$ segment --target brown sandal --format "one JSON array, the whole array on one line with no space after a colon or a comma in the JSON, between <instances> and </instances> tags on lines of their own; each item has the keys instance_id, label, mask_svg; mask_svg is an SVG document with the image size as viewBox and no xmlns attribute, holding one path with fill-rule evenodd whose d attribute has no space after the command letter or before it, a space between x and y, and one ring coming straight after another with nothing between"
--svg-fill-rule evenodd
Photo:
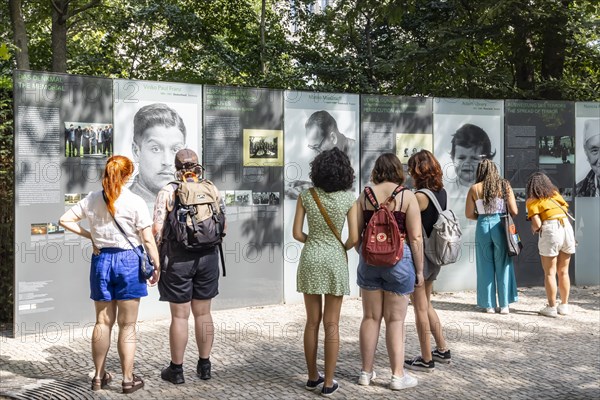
<instances>
[{"instance_id":1,"label":"brown sandal","mask_svg":"<svg viewBox=\"0 0 600 400\"><path fill-rule=\"evenodd\" d=\"M104 376L101 378L94 378L92 379L91 390L93 391L97 391L106 388L106 387L112 380L112 376L110 373L105 371Z\"/></svg>"},{"instance_id":2,"label":"brown sandal","mask_svg":"<svg viewBox=\"0 0 600 400\"><path fill-rule=\"evenodd\" d=\"M124 394L129 394L134 392L144 387L144 381L140 378L134 374L133 376L133 380L129 382L122 381L122 390Z\"/></svg>"}]
</instances>

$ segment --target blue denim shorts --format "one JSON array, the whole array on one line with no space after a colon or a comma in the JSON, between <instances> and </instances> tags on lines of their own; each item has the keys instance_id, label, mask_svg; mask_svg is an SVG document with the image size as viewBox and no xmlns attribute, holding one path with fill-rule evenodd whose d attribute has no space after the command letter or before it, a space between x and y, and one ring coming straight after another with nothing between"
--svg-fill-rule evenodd
<instances>
[{"instance_id":1,"label":"blue denim shorts","mask_svg":"<svg viewBox=\"0 0 600 400\"><path fill-rule=\"evenodd\" d=\"M127 250L118 248L103 248L98 256L92 255L90 274L90 298L95 301L129 300L147 296L147 287L146 280L140 275L140 260L138 255L131 249Z\"/></svg>"},{"instance_id":2,"label":"blue denim shorts","mask_svg":"<svg viewBox=\"0 0 600 400\"><path fill-rule=\"evenodd\" d=\"M415 280L416 275L410 247L404 242L404 248L403 257L397 264L392 267L371 266L367 264L362 256L362 248L359 248L359 263L357 273L357 283L360 288L367 290L382 290L401 295L411 294L414 290Z\"/></svg>"}]
</instances>

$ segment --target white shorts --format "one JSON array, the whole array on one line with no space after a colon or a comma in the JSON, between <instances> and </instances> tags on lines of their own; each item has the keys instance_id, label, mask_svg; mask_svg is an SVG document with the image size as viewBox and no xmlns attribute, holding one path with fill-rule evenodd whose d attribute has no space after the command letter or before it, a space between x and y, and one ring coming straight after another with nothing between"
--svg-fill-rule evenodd
<instances>
[{"instance_id":1,"label":"white shorts","mask_svg":"<svg viewBox=\"0 0 600 400\"><path fill-rule=\"evenodd\" d=\"M538 247L540 255L550 257L557 257L560 251L569 254L574 254L576 245L573 228L570 222L566 217L562 219L555 219L543 221L539 236Z\"/></svg>"}]
</instances>

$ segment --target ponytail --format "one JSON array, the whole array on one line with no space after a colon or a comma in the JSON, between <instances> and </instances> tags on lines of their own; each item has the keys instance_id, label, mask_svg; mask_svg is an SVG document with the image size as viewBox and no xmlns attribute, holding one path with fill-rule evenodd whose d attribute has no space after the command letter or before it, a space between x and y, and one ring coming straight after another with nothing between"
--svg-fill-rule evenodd
<instances>
[{"instance_id":1,"label":"ponytail","mask_svg":"<svg viewBox=\"0 0 600 400\"><path fill-rule=\"evenodd\" d=\"M107 208L112 215L115 212L114 203L121 193L123 187L133 172L134 167L132 161L126 157L118 155L110 157L106 163L102 185L107 203Z\"/></svg>"}]
</instances>

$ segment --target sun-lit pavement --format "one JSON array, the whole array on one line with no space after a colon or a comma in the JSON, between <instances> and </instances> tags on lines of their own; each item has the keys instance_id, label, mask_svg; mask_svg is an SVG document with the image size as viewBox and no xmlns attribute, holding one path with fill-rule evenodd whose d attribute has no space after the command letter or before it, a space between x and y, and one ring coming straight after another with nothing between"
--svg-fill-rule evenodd
<instances>
[{"instance_id":1,"label":"sun-lit pavement","mask_svg":"<svg viewBox=\"0 0 600 400\"><path fill-rule=\"evenodd\" d=\"M435 294L434 300L452 350L453 362L449 365L437 364L434 373L412 373L420 379L418 387L392 393L387 387L390 377L383 328L376 360L377 379L369 387L357 386L356 381L360 366L358 331L361 318L361 299L346 299L342 310L340 353L336 376L341 388L332 398L362 399L407 398L467 399L600 399L600 287L573 287L571 297L572 315L554 319L538 316L537 312L544 304L544 288L519 289L519 302L511 306L510 315L486 314L475 308L475 292ZM304 317L303 304L236 309L213 312L216 332L213 354L213 380L201 381L195 374L197 355L192 331L184 366L186 384L174 385L160 379L160 369L169 362L168 320L140 321L135 370L145 380L146 388L128 396L121 394L121 378L115 341L109 353L107 369L116 373L116 378L105 391L91 392L89 388L93 367L90 352L90 330L57 331L40 329L41 333L13 338L0 337L0 398L45 399L51 398L144 399L311 399L319 394L304 390L306 380L302 336ZM413 311L410 307L406 323L406 357L416 355L418 350ZM322 369L322 346L319 351L319 364Z\"/></svg>"}]
</instances>

